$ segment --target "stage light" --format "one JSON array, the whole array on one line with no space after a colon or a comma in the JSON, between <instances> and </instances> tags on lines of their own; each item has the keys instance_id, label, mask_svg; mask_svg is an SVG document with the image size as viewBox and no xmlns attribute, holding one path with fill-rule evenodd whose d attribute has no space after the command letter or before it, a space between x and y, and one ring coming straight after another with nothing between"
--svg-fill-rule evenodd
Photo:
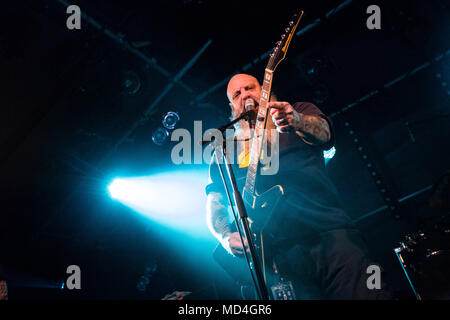
<instances>
[{"instance_id":1,"label":"stage light","mask_svg":"<svg viewBox=\"0 0 450 320\"><path fill-rule=\"evenodd\" d=\"M160 146L162 146L167 140L169 136L169 133L165 128L159 127L153 132L152 137L152 141L156 144Z\"/></svg>"},{"instance_id":2,"label":"stage light","mask_svg":"<svg viewBox=\"0 0 450 320\"><path fill-rule=\"evenodd\" d=\"M324 158L329 160L333 158L336 152L336 150L334 146L328 150L324 151L323 152Z\"/></svg>"},{"instance_id":3,"label":"stage light","mask_svg":"<svg viewBox=\"0 0 450 320\"><path fill-rule=\"evenodd\" d=\"M134 71L128 70L123 72L122 78L121 89L122 93L132 96L137 94L141 87L141 83L140 78Z\"/></svg>"},{"instance_id":4,"label":"stage light","mask_svg":"<svg viewBox=\"0 0 450 320\"><path fill-rule=\"evenodd\" d=\"M138 190L133 190L133 184L128 181L125 179L115 179L108 187L109 192L111 197L118 200L127 198L136 193L134 192Z\"/></svg>"},{"instance_id":5,"label":"stage light","mask_svg":"<svg viewBox=\"0 0 450 320\"><path fill-rule=\"evenodd\" d=\"M199 170L177 171L157 174L150 176L139 177L119 178L114 179L108 187L108 190L111 198L115 199L153 221L166 226L199 236L206 236L211 237L206 224L206 217L205 208L206 202L205 185L208 180L208 169Z\"/></svg>"},{"instance_id":6,"label":"stage light","mask_svg":"<svg viewBox=\"0 0 450 320\"><path fill-rule=\"evenodd\" d=\"M165 128L170 130L174 129L180 118L179 114L176 112L171 112L173 111L169 112L165 115L163 120L162 123Z\"/></svg>"},{"instance_id":7,"label":"stage light","mask_svg":"<svg viewBox=\"0 0 450 320\"><path fill-rule=\"evenodd\" d=\"M336 152L336 150L334 146L328 150L323 151L324 161L325 161L325 165L333 158Z\"/></svg>"}]
</instances>

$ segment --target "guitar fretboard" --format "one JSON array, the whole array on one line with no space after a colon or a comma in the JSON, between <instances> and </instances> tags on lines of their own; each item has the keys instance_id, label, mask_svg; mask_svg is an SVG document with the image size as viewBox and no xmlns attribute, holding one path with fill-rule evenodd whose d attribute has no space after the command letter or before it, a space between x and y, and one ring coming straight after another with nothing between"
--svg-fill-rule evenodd
<instances>
[{"instance_id":1,"label":"guitar fretboard","mask_svg":"<svg viewBox=\"0 0 450 320\"><path fill-rule=\"evenodd\" d=\"M268 108L267 104L270 98L270 95L272 83L273 70L267 69L266 68L263 82L262 89L258 110L257 119L254 132L252 138L250 153L248 170L247 173L245 186L245 190L253 195L255 192L255 186L258 167L260 157L264 139L266 138L265 134L265 130L268 117Z\"/></svg>"}]
</instances>

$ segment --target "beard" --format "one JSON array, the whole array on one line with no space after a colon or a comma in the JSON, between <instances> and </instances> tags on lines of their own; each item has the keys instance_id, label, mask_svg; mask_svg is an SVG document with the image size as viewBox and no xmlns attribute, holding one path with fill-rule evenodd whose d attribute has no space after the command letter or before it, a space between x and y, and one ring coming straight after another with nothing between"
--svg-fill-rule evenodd
<instances>
[{"instance_id":1,"label":"beard","mask_svg":"<svg viewBox=\"0 0 450 320\"><path fill-rule=\"evenodd\" d=\"M234 124L235 132L234 136L238 139L246 139L250 138L251 134L251 130L248 121L243 119L238 122ZM233 110L230 116L230 121L231 121L241 116L244 111L239 113L238 113Z\"/></svg>"},{"instance_id":2,"label":"beard","mask_svg":"<svg viewBox=\"0 0 450 320\"><path fill-rule=\"evenodd\" d=\"M251 129L248 120L241 120L234 125L235 129L235 137L239 139L246 139L250 138L251 134ZM233 109L231 110L230 121L232 121L240 116L247 111L249 111L244 108L242 112L237 112ZM254 100L255 106L253 107L258 108L259 104L258 102ZM251 121L254 122L255 118ZM255 112L255 116L256 118L256 114ZM255 111L257 110L256 108Z\"/></svg>"}]
</instances>

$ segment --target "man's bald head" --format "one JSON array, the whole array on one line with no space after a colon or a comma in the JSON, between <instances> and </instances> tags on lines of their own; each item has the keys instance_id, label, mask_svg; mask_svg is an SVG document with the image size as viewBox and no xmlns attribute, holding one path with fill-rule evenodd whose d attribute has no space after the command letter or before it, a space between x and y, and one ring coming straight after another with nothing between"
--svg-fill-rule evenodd
<instances>
[{"instance_id":1,"label":"man's bald head","mask_svg":"<svg viewBox=\"0 0 450 320\"><path fill-rule=\"evenodd\" d=\"M231 77L230 81L228 81L227 91L227 95L228 99L232 104L233 102L233 98L234 98L241 93L241 87L252 86L252 85L256 88L261 87L258 81L254 76L244 73L239 73Z\"/></svg>"},{"instance_id":2,"label":"man's bald head","mask_svg":"<svg viewBox=\"0 0 450 320\"><path fill-rule=\"evenodd\" d=\"M227 90L227 96L230 102L230 106L232 110L232 117L235 118L244 112L244 106L245 102L248 98L252 98L255 102L256 106L258 104L260 99L261 93L261 87L257 79L253 76L246 74L237 74L232 77L228 83Z\"/></svg>"},{"instance_id":3,"label":"man's bald head","mask_svg":"<svg viewBox=\"0 0 450 320\"><path fill-rule=\"evenodd\" d=\"M256 86L260 86L259 82L258 81L254 76L248 74L240 73L242 74L237 74L232 77L229 81L227 87L227 96L230 102L232 102L232 97L237 92L235 91L240 89L240 87L244 84L253 84Z\"/></svg>"}]
</instances>

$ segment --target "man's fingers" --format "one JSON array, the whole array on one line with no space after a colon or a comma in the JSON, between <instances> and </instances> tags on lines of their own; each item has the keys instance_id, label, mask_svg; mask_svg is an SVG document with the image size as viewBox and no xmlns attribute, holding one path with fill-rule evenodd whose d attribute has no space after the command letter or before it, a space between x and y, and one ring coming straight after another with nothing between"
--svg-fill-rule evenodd
<instances>
[{"instance_id":1,"label":"man's fingers","mask_svg":"<svg viewBox=\"0 0 450 320\"><path fill-rule=\"evenodd\" d=\"M269 111L271 116L273 116L279 112L279 110L277 109L270 109L270 111Z\"/></svg>"},{"instance_id":2,"label":"man's fingers","mask_svg":"<svg viewBox=\"0 0 450 320\"><path fill-rule=\"evenodd\" d=\"M234 233L230 236L229 243L232 254L238 257L240 257L244 255L244 248L243 248L241 239L238 233ZM251 252L248 246L248 243L246 238L244 238L243 241L245 248L247 252Z\"/></svg>"},{"instance_id":3,"label":"man's fingers","mask_svg":"<svg viewBox=\"0 0 450 320\"><path fill-rule=\"evenodd\" d=\"M277 129L276 130L280 133L286 133L291 131L292 129L292 127L288 125L280 125L282 126L277 126Z\"/></svg>"},{"instance_id":4,"label":"man's fingers","mask_svg":"<svg viewBox=\"0 0 450 320\"><path fill-rule=\"evenodd\" d=\"M238 236L240 235L235 235L230 238L230 246L237 249L238 248L242 250L242 242L240 237ZM246 247L248 246L248 243L246 239L244 237L243 242Z\"/></svg>"},{"instance_id":5,"label":"man's fingers","mask_svg":"<svg viewBox=\"0 0 450 320\"><path fill-rule=\"evenodd\" d=\"M239 247L237 248L242 249L242 243L240 239L237 239L235 243L236 243L236 247ZM248 247L248 244L245 238L244 241L244 246L247 247Z\"/></svg>"},{"instance_id":6,"label":"man's fingers","mask_svg":"<svg viewBox=\"0 0 450 320\"><path fill-rule=\"evenodd\" d=\"M272 114L279 111L285 109L281 107L270 107L269 110L270 113Z\"/></svg>"},{"instance_id":7,"label":"man's fingers","mask_svg":"<svg viewBox=\"0 0 450 320\"><path fill-rule=\"evenodd\" d=\"M277 126L279 126L288 125L289 123L290 122L286 119L284 118L280 118L282 119L277 120Z\"/></svg>"},{"instance_id":8,"label":"man's fingers","mask_svg":"<svg viewBox=\"0 0 450 320\"><path fill-rule=\"evenodd\" d=\"M269 102L268 105L269 108L274 109L283 109L290 104L287 102Z\"/></svg>"},{"instance_id":9,"label":"man's fingers","mask_svg":"<svg viewBox=\"0 0 450 320\"><path fill-rule=\"evenodd\" d=\"M239 250L235 249L232 249L232 253L236 256L242 256L244 255L244 251L240 249ZM246 249L247 253L250 253L250 249L248 248Z\"/></svg>"},{"instance_id":10,"label":"man's fingers","mask_svg":"<svg viewBox=\"0 0 450 320\"><path fill-rule=\"evenodd\" d=\"M273 114L272 117L273 119L278 120L282 119L286 117L286 114L283 112L277 112Z\"/></svg>"}]
</instances>

